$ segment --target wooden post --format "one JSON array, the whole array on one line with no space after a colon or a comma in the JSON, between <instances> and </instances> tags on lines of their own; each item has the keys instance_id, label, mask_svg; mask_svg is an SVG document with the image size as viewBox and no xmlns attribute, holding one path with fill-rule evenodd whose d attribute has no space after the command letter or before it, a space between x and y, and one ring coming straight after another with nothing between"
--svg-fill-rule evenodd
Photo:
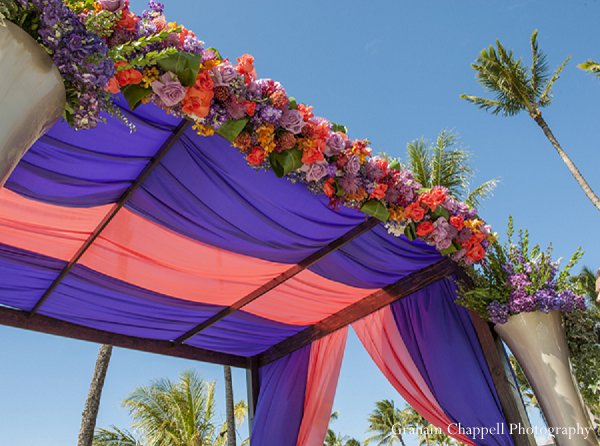
<instances>
[{"instance_id":1,"label":"wooden post","mask_svg":"<svg viewBox=\"0 0 600 446\"><path fill-rule=\"evenodd\" d=\"M257 404L258 403L259 387L258 361L253 357L248 359L248 365L246 370L247 386L248 410L248 416L249 436L252 437L252 433Z\"/></svg>"},{"instance_id":2,"label":"wooden post","mask_svg":"<svg viewBox=\"0 0 600 446\"><path fill-rule=\"evenodd\" d=\"M477 313L470 311L471 317L485 358L508 425L509 433L512 425L522 427L522 430L514 429L512 436L516 446L537 446L532 434L525 433L530 424L526 411L510 369L508 357L500 340L488 323L483 320Z\"/></svg>"}]
</instances>

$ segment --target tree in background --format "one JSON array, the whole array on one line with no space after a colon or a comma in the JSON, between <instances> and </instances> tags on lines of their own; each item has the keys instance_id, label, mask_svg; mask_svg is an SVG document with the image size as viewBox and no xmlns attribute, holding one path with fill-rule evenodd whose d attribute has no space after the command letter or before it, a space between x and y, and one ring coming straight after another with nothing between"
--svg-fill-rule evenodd
<instances>
[{"instance_id":1,"label":"tree in background","mask_svg":"<svg viewBox=\"0 0 600 446\"><path fill-rule=\"evenodd\" d=\"M94 437L94 433L96 424L102 392L111 356L113 347L109 345L101 345L98 354L92 379L82 415L82 420L80 430L78 437L78 446L92 446Z\"/></svg>"},{"instance_id":2,"label":"tree in background","mask_svg":"<svg viewBox=\"0 0 600 446\"><path fill-rule=\"evenodd\" d=\"M165 379L158 380L147 386L137 388L123 403L133 418L132 431L114 427L98 430L94 439L94 446L225 446L227 442L227 422L219 427L216 422L214 390L216 383L203 381L195 372L186 371L182 373L178 382ZM247 413L247 404L242 400L235 405L235 419L237 426L242 423Z\"/></svg>"},{"instance_id":3,"label":"tree in background","mask_svg":"<svg viewBox=\"0 0 600 446\"><path fill-rule=\"evenodd\" d=\"M364 440L365 446L373 443L377 446L391 446L395 444L406 446L403 435L404 430L410 427L405 412L395 407L395 403L390 400L383 400L375 402L375 408L368 417L369 426L368 431L371 435Z\"/></svg>"},{"instance_id":4,"label":"tree in background","mask_svg":"<svg viewBox=\"0 0 600 446\"><path fill-rule=\"evenodd\" d=\"M408 167L414 174L415 178L423 187L430 188L437 186L442 186L447 188L453 196L464 201L472 207L476 207L480 201L490 195L497 184L497 179L488 180L470 191L470 182L474 174L471 164L471 154L459 144L457 136L451 132L444 130L438 136L434 144L429 144L423 139L412 141L407 145Z\"/></svg>"},{"instance_id":5,"label":"tree in background","mask_svg":"<svg viewBox=\"0 0 600 446\"><path fill-rule=\"evenodd\" d=\"M348 436L344 436L339 433L337 433L331 429L331 425L334 421L338 419L339 415L338 411L334 411L330 417L330 426L327 432L326 437L324 441L324 446L360 446L360 442L353 438L348 438Z\"/></svg>"},{"instance_id":6,"label":"tree in background","mask_svg":"<svg viewBox=\"0 0 600 446\"><path fill-rule=\"evenodd\" d=\"M227 435L227 446L236 446L235 419L235 411L233 393L232 372L230 366L224 366L225 391L226 397L226 413Z\"/></svg>"},{"instance_id":7,"label":"tree in background","mask_svg":"<svg viewBox=\"0 0 600 446\"><path fill-rule=\"evenodd\" d=\"M550 105L552 98L552 88L566 65L568 58L550 75L545 55L538 49L537 30L532 33L531 42L532 64L529 68L519 59L515 59L512 51L507 51L500 42L496 40L496 45L483 49L472 67L476 72L477 79L484 88L496 96L492 99L462 94L461 97L487 111L505 116L513 116L525 110L541 129L586 195L596 208L600 210L600 198L596 195L571 159L563 149L543 117L541 109Z\"/></svg>"}]
</instances>

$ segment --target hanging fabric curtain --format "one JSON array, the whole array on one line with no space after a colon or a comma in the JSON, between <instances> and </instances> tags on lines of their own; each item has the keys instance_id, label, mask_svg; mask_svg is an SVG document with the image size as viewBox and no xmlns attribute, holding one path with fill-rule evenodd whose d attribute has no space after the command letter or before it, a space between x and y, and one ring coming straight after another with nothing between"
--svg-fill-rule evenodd
<instances>
[{"instance_id":1,"label":"hanging fabric curtain","mask_svg":"<svg viewBox=\"0 0 600 446\"><path fill-rule=\"evenodd\" d=\"M445 279L394 303L390 306L352 325L365 348L392 385L411 406L432 424L459 440L468 444L497 446L514 444L509 432L489 371L468 312L452 302L457 290L453 281ZM490 431L483 433L475 428L487 427Z\"/></svg>"},{"instance_id":2,"label":"hanging fabric curtain","mask_svg":"<svg viewBox=\"0 0 600 446\"><path fill-rule=\"evenodd\" d=\"M323 444L327 431L347 337L347 327L259 369L259 394L252 432L251 444L259 445L275 444L279 446L319 446Z\"/></svg>"}]
</instances>

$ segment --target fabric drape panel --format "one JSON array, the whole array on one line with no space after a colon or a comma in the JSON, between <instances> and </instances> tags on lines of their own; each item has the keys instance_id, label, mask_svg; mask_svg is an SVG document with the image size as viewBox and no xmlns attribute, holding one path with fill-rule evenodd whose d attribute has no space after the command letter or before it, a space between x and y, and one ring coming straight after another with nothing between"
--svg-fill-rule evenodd
<instances>
[{"instance_id":1,"label":"fabric drape panel","mask_svg":"<svg viewBox=\"0 0 600 446\"><path fill-rule=\"evenodd\" d=\"M298 438L297 446L322 446L327 433L345 348L348 332L348 326L336 332L313 343L311 347L306 394L304 405L304 414Z\"/></svg>"},{"instance_id":2,"label":"fabric drape panel","mask_svg":"<svg viewBox=\"0 0 600 446\"><path fill-rule=\"evenodd\" d=\"M467 429L471 427L484 427L493 428L500 424L504 424L503 432L474 439L477 445L513 445L491 376L468 312L453 302L456 296L456 285L452 279L443 279L406 298L396 301L391 306L397 328L413 360L435 397L450 419Z\"/></svg>"},{"instance_id":3,"label":"fabric drape panel","mask_svg":"<svg viewBox=\"0 0 600 446\"><path fill-rule=\"evenodd\" d=\"M363 345L375 363L392 385L406 401L426 419L435 426L447 431L448 427L452 422L438 402L412 358L399 332L390 307L385 308L362 319L352 325ZM464 435L455 437L468 444L473 444Z\"/></svg>"},{"instance_id":4,"label":"fabric drape panel","mask_svg":"<svg viewBox=\"0 0 600 446\"><path fill-rule=\"evenodd\" d=\"M296 446L299 431L303 414L311 346L307 346L259 369L259 394L252 431L251 446Z\"/></svg>"}]
</instances>

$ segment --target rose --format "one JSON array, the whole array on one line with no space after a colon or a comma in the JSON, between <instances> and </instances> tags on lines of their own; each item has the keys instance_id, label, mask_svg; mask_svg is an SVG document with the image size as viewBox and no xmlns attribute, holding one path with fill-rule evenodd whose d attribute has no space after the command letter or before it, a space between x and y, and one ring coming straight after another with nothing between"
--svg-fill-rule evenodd
<instances>
[{"instance_id":1,"label":"rose","mask_svg":"<svg viewBox=\"0 0 600 446\"><path fill-rule=\"evenodd\" d=\"M118 80L114 77L109 80L109 81L107 85L106 90L111 93L116 94L120 92L120 86Z\"/></svg>"},{"instance_id":2,"label":"rose","mask_svg":"<svg viewBox=\"0 0 600 446\"><path fill-rule=\"evenodd\" d=\"M213 81L215 86L228 86L231 82L238 75L234 68L229 61L225 61L211 70L211 74L213 75Z\"/></svg>"},{"instance_id":3,"label":"rose","mask_svg":"<svg viewBox=\"0 0 600 446\"><path fill-rule=\"evenodd\" d=\"M256 165L254 166L261 165L265 158L266 154L266 153L262 148L257 146L257 147L252 148L247 157L247 160L250 165Z\"/></svg>"},{"instance_id":4,"label":"rose","mask_svg":"<svg viewBox=\"0 0 600 446\"><path fill-rule=\"evenodd\" d=\"M464 226L464 220L462 215L457 215L459 216L454 216L450 217L450 224L455 227L458 231L462 230Z\"/></svg>"},{"instance_id":5,"label":"rose","mask_svg":"<svg viewBox=\"0 0 600 446\"><path fill-rule=\"evenodd\" d=\"M357 175L360 169L360 160L358 156L357 155L353 155L349 158L348 162L345 167L345 171L349 174L354 176Z\"/></svg>"},{"instance_id":6,"label":"rose","mask_svg":"<svg viewBox=\"0 0 600 446\"><path fill-rule=\"evenodd\" d=\"M318 162L310 165L306 174L306 181L318 181L328 174L328 164L325 162Z\"/></svg>"},{"instance_id":7,"label":"rose","mask_svg":"<svg viewBox=\"0 0 600 446\"><path fill-rule=\"evenodd\" d=\"M134 84L139 84L142 80L143 76L141 72L137 70L133 69L127 69L119 71L115 74L115 77L118 82L120 86L124 86Z\"/></svg>"},{"instance_id":8,"label":"rose","mask_svg":"<svg viewBox=\"0 0 600 446\"><path fill-rule=\"evenodd\" d=\"M423 219L425 214L425 210L422 208L418 202L414 202L407 206L405 210L405 214L407 218L412 219L412 220L417 222L422 220Z\"/></svg>"},{"instance_id":9,"label":"rose","mask_svg":"<svg viewBox=\"0 0 600 446\"><path fill-rule=\"evenodd\" d=\"M429 221L425 221L420 223L417 227L417 228L416 232L419 237L423 237L433 232L434 228L433 224Z\"/></svg>"},{"instance_id":10,"label":"rose","mask_svg":"<svg viewBox=\"0 0 600 446\"><path fill-rule=\"evenodd\" d=\"M326 141L327 147L325 154L329 156L336 155L340 153L344 149L345 145L345 141L342 135L338 132L333 132Z\"/></svg>"},{"instance_id":11,"label":"rose","mask_svg":"<svg viewBox=\"0 0 600 446\"><path fill-rule=\"evenodd\" d=\"M374 189L370 196L371 199L375 199L380 200L384 198L388 187L386 184L377 184Z\"/></svg>"},{"instance_id":12,"label":"rose","mask_svg":"<svg viewBox=\"0 0 600 446\"><path fill-rule=\"evenodd\" d=\"M203 91L212 91L213 89L213 81L210 75L210 71L202 71L202 72L198 74L194 86L195 87Z\"/></svg>"},{"instance_id":13,"label":"rose","mask_svg":"<svg viewBox=\"0 0 600 446\"><path fill-rule=\"evenodd\" d=\"M312 164L324 160L324 156L322 151L316 145L304 151L301 161L305 164Z\"/></svg>"},{"instance_id":14,"label":"rose","mask_svg":"<svg viewBox=\"0 0 600 446\"><path fill-rule=\"evenodd\" d=\"M137 25L140 19L126 7L124 8L122 13L122 17L117 23L118 26L123 29L129 31L136 31Z\"/></svg>"},{"instance_id":15,"label":"rose","mask_svg":"<svg viewBox=\"0 0 600 446\"><path fill-rule=\"evenodd\" d=\"M98 0L98 2L102 7L104 9L111 12L116 12L121 10L124 9L127 4L126 0Z\"/></svg>"},{"instance_id":16,"label":"rose","mask_svg":"<svg viewBox=\"0 0 600 446\"><path fill-rule=\"evenodd\" d=\"M159 80L152 82L151 86L154 93L158 96L165 106L172 107L180 103L186 95L186 90L176 78L174 74L170 72L167 72L160 77Z\"/></svg>"},{"instance_id":17,"label":"rose","mask_svg":"<svg viewBox=\"0 0 600 446\"><path fill-rule=\"evenodd\" d=\"M208 115L210 108L211 101L214 95L213 91L203 91L193 87L188 87L185 96L182 101L182 109L185 113L192 114L200 118L202 118Z\"/></svg>"},{"instance_id":18,"label":"rose","mask_svg":"<svg viewBox=\"0 0 600 446\"><path fill-rule=\"evenodd\" d=\"M447 196L446 192L443 188L439 187L434 187L430 192L426 192L420 195L419 200L421 202L431 209L432 211L436 209L438 205L442 204L446 200L446 196Z\"/></svg>"},{"instance_id":19,"label":"rose","mask_svg":"<svg viewBox=\"0 0 600 446\"><path fill-rule=\"evenodd\" d=\"M236 71L242 75L243 75L246 83L249 84L251 81L256 79L257 75L256 71L253 64L255 59L249 54L245 54L238 58L237 57L238 64L236 67Z\"/></svg>"},{"instance_id":20,"label":"rose","mask_svg":"<svg viewBox=\"0 0 600 446\"><path fill-rule=\"evenodd\" d=\"M280 126L294 134L299 134L302 130L305 124L301 114L296 110L285 110L282 115L279 123Z\"/></svg>"},{"instance_id":21,"label":"rose","mask_svg":"<svg viewBox=\"0 0 600 446\"><path fill-rule=\"evenodd\" d=\"M475 262L477 262L481 260L485 257L485 251L481 245L482 244L475 243L471 248L467 250L466 255L469 259Z\"/></svg>"}]
</instances>

